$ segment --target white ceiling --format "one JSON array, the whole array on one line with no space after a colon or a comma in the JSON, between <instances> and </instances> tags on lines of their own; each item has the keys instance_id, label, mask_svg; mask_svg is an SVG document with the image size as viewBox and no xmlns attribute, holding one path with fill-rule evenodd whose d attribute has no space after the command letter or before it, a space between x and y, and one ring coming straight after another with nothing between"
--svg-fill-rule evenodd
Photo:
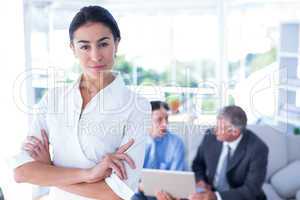
<instances>
[{"instance_id":1,"label":"white ceiling","mask_svg":"<svg viewBox=\"0 0 300 200\"><path fill-rule=\"evenodd\" d=\"M91 5L99 5L103 6L107 8L114 14L120 15L127 14L137 14L141 13L147 15L151 15L164 14L169 15L181 13L196 14L200 13L207 12L215 11L219 4L223 2L230 7L254 7L263 5L278 4L300 4L300 0L24 0L25 4L34 5L38 6L43 7L51 5L51 8L57 11L62 10L62 12L68 12L75 13L80 8L84 6Z\"/></svg>"},{"instance_id":2,"label":"white ceiling","mask_svg":"<svg viewBox=\"0 0 300 200\"><path fill-rule=\"evenodd\" d=\"M222 2L233 8L250 8L264 5L279 4L277 5L286 4L295 4L300 5L300 0L24 0L24 4L28 7L34 7L35 9L31 10L33 19L36 27L39 27L43 29L47 29L48 24L44 21L48 19L49 11L54 11L53 17L54 25L58 28L65 28L68 24L73 16L81 7L89 5L100 5L110 10L114 16L118 17L124 15L134 15L138 14L149 15L164 15L187 14L193 15L194 14L201 14L211 12L216 12L218 5Z\"/></svg>"}]
</instances>

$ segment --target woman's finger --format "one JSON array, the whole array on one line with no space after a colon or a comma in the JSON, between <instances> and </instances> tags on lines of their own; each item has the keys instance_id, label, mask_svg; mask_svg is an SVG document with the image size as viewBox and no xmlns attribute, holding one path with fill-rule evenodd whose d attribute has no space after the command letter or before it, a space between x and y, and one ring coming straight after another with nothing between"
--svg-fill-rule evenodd
<instances>
[{"instance_id":1,"label":"woman's finger","mask_svg":"<svg viewBox=\"0 0 300 200\"><path fill-rule=\"evenodd\" d=\"M26 143L22 145L24 146L22 148L25 150L33 150L35 147L36 146L30 143Z\"/></svg>"},{"instance_id":2,"label":"woman's finger","mask_svg":"<svg viewBox=\"0 0 300 200\"><path fill-rule=\"evenodd\" d=\"M134 143L134 139L130 139L128 142L120 147L119 148L116 152L117 153L123 153L127 151Z\"/></svg>"},{"instance_id":3,"label":"woman's finger","mask_svg":"<svg viewBox=\"0 0 300 200\"><path fill-rule=\"evenodd\" d=\"M126 154L124 153L122 154L116 154L115 156L122 160L125 160L129 165L132 169L135 169L136 167L134 162L132 158Z\"/></svg>"},{"instance_id":4,"label":"woman's finger","mask_svg":"<svg viewBox=\"0 0 300 200\"><path fill-rule=\"evenodd\" d=\"M122 174L123 179L125 179L126 181L127 177L127 176L124 163L118 159L117 158L112 160L119 168Z\"/></svg>"},{"instance_id":5,"label":"woman's finger","mask_svg":"<svg viewBox=\"0 0 300 200\"><path fill-rule=\"evenodd\" d=\"M34 151L28 150L26 150L30 156L32 158L36 160L37 156L37 155Z\"/></svg>"},{"instance_id":6,"label":"woman's finger","mask_svg":"<svg viewBox=\"0 0 300 200\"><path fill-rule=\"evenodd\" d=\"M119 168L114 162L110 162L109 165L110 169L111 167L117 175L122 181L123 179L122 174Z\"/></svg>"},{"instance_id":7,"label":"woman's finger","mask_svg":"<svg viewBox=\"0 0 300 200\"><path fill-rule=\"evenodd\" d=\"M29 141L34 144L37 145L42 146L43 145L41 141L41 140L34 136L28 136Z\"/></svg>"},{"instance_id":8,"label":"woman's finger","mask_svg":"<svg viewBox=\"0 0 300 200\"><path fill-rule=\"evenodd\" d=\"M35 146L33 150L33 152L37 155L35 156L40 156L41 155L41 151L42 151L39 146Z\"/></svg>"},{"instance_id":9,"label":"woman's finger","mask_svg":"<svg viewBox=\"0 0 300 200\"><path fill-rule=\"evenodd\" d=\"M112 172L112 169L109 169L105 171L105 176L106 178L111 176Z\"/></svg>"},{"instance_id":10,"label":"woman's finger","mask_svg":"<svg viewBox=\"0 0 300 200\"><path fill-rule=\"evenodd\" d=\"M43 129L42 128L41 133L42 137L44 146L45 146L46 150L50 151L49 150L49 142L47 134L45 130Z\"/></svg>"},{"instance_id":11,"label":"woman's finger","mask_svg":"<svg viewBox=\"0 0 300 200\"><path fill-rule=\"evenodd\" d=\"M46 148L40 140L39 139L40 143L39 141L38 144L34 147L40 151L46 151Z\"/></svg>"},{"instance_id":12,"label":"woman's finger","mask_svg":"<svg viewBox=\"0 0 300 200\"><path fill-rule=\"evenodd\" d=\"M26 143L23 148L25 150L30 150L31 152L35 152L37 157L39 154L40 156L41 151L40 147L38 145L34 145L30 143Z\"/></svg>"}]
</instances>

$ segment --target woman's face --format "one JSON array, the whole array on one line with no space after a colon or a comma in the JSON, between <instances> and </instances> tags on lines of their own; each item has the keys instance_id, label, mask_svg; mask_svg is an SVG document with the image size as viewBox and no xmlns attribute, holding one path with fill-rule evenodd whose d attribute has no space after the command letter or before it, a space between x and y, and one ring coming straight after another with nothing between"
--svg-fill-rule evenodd
<instances>
[{"instance_id":1,"label":"woman's face","mask_svg":"<svg viewBox=\"0 0 300 200\"><path fill-rule=\"evenodd\" d=\"M84 75L92 79L97 79L102 72L110 71L114 65L115 55L117 51L119 41L115 41L111 31L108 27L101 23L95 22L90 22L78 28L74 33L74 38L70 46L76 58L78 59L83 70Z\"/></svg>"}]
</instances>

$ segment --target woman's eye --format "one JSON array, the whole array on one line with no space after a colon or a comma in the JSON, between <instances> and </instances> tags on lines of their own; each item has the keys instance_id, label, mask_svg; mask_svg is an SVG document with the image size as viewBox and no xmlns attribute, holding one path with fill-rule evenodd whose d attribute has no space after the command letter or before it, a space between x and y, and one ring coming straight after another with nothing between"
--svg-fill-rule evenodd
<instances>
[{"instance_id":1,"label":"woman's eye","mask_svg":"<svg viewBox=\"0 0 300 200\"><path fill-rule=\"evenodd\" d=\"M108 46L108 43L100 43L99 42L98 47L104 47Z\"/></svg>"},{"instance_id":2,"label":"woman's eye","mask_svg":"<svg viewBox=\"0 0 300 200\"><path fill-rule=\"evenodd\" d=\"M81 45L80 49L85 50L86 50L90 47L86 45L82 46Z\"/></svg>"}]
</instances>

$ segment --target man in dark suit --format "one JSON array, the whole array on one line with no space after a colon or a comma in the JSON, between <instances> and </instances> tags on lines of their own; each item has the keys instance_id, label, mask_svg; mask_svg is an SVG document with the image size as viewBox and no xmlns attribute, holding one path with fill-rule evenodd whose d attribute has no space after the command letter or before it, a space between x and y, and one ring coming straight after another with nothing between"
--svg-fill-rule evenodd
<instances>
[{"instance_id":1,"label":"man in dark suit","mask_svg":"<svg viewBox=\"0 0 300 200\"><path fill-rule=\"evenodd\" d=\"M189 198L191 200L267 200L262 188L266 175L268 155L268 146L252 132L246 128L247 122L247 117L245 112L238 106L227 106L222 109L218 115L216 128L208 130L198 150L192 165L192 168L196 176L197 185L205 189L205 192L192 194Z\"/></svg>"}]
</instances>

